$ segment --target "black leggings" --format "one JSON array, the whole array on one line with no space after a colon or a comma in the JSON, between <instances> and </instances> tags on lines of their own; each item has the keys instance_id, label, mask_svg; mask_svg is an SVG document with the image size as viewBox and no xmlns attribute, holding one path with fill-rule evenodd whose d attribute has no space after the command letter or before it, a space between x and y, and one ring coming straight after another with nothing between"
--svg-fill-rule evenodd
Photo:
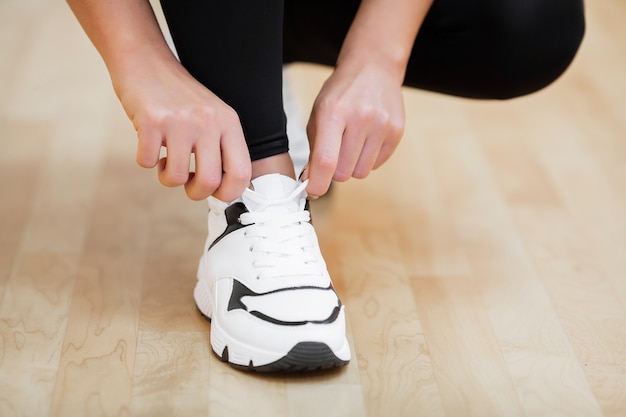
<instances>
[{"instance_id":1,"label":"black leggings","mask_svg":"<svg viewBox=\"0 0 626 417\"><path fill-rule=\"evenodd\" d=\"M160 0L181 62L192 75L236 110L240 118L252 160L287 152L288 143L282 97L282 67L287 62L309 62L333 66L359 4L359 0ZM453 95L481 99L506 99L528 94L546 86L562 74L576 54L584 33L584 0L434 0L414 44L405 79L406 86Z\"/></svg>"}]
</instances>

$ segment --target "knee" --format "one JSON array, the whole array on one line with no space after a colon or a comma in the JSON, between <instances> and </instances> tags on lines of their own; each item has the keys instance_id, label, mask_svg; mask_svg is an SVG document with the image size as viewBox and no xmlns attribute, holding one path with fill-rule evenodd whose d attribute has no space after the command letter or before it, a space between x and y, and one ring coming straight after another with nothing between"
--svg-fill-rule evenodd
<instances>
[{"instance_id":1,"label":"knee","mask_svg":"<svg viewBox=\"0 0 626 417\"><path fill-rule=\"evenodd\" d=\"M492 56L487 60L492 62L493 87L489 98L498 99L508 99L532 93L542 89L551 84L563 74L574 58L580 46L585 30L585 24L582 0L554 0L552 1L515 1L506 8L499 11L499 33L495 48L488 53Z\"/></svg>"}]
</instances>

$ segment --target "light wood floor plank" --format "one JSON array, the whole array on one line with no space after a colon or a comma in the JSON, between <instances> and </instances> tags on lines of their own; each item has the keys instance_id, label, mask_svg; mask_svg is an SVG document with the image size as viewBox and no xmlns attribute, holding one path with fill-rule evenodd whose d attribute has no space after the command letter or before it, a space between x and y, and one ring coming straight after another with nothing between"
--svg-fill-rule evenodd
<instances>
[{"instance_id":1,"label":"light wood floor plank","mask_svg":"<svg viewBox=\"0 0 626 417\"><path fill-rule=\"evenodd\" d=\"M287 386L288 408L288 416L297 417L315 417L319 416L338 417L358 417L368 415L363 400L363 393L362 388L358 385L336 385L331 380L326 383L312 386L308 384L291 384Z\"/></svg>"},{"instance_id":2,"label":"light wood floor plank","mask_svg":"<svg viewBox=\"0 0 626 417\"><path fill-rule=\"evenodd\" d=\"M0 178L14 178L19 175L19 181L8 180L0 182L0 232L0 299L15 263L24 231L27 227L33 201L37 199L37 195L40 185L44 157L40 149L47 149L47 144L37 140L27 141L21 140L23 136L42 138L49 129L45 124L29 123L17 123L6 120L0 119L1 132L3 139L15 144L0 153Z\"/></svg>"},{"instance_id":3,"label":"light wood floor plank","mask_svg":"<svg viewBox=\"0 0 626 417\"><path fill-rule=\"evenodd\" d=\"M439 392L432 368L431 359L418 316L414 298L405 289L409 284L409 277L405 269L389 255L402 252L394 250L397 244L389 236L347 232L334 227L334 244L330 248L335 249L340 262L338 272L349 285L342 294L348 307L356 358L360 371L360 381L368 410L375 415L383 415L390 409L398 416L427 415L431 416L444 415ZM388 257L378 256L384 246Z\"/></svg>"},{"instance_id":4,"label":"light wood floor plank","mask_svg":"<svg viewBox=\"0 0 626 417\"><path fill-rule=\"evenodd\" d=\"M623 72L626 55L625 45L626 31L621 21L626 12L626 6L621 2L607 1L586 8L588 28L579 61L581 63L577 72L584 76L587 86L592 86L590 99L597 94L599 99L586 101L587 105L595 109L607 111L622 127L623 132L626 128L626 85L623 81ZM587 119L593 123L596 117ZM580 125L585 128L586 123ZM578 99L583 97L579 94Z\"/></svg>"},{"instance_id":5,"label":"light wood floor plank","mask_svg":"<svg viewBox=\"0 0 626 417\"><path fill-rule=\"evenodd\" d=\"M208 390L209 406L207 416L241 417L253 415L264 416L275 416L279 417L288 416L288 409L287 388L284 377L276 376L250 375L236 371L228 366L221 363L214 356L209 369L209 383Z\"/></svg>"},{"instance_id":6,"label":"light wood floor plank","mask_svg":"<svg viewBox=\"0 0 626 417\"><path fill-rule=\"evenodd\" d=\"M185 331L140 331L139 336L132 386L132 396L129 408L129 415L134 416L166 417L173 416L200 416L207 415L209 404L208 386L209 380L210 347L207 343L208 332L193 332Z\"/></svg>"},{"instance_id":7,"label":"light wood floor plank","mask_svg":"<svg viewBox=\"0 0 626 417\"><path fill-rule=\"evenodd\" d=\"M8 282L0 304L0 415L5 416L21 415L30 416L46 416L51 406L52 394L57 374L61 348L65 334L67 319L78 259L77 254L36 253L20 255L16 260L16 266Z\"/></svg>"},{"instance_id":8,"label":"light wood floor plank","mask_svg":"<svg viewBox=\"0 0 626 417\"><path fill-rule=\"evenodd\" d=\"M497 347L497 342L477 288L466 279L447 279L438 277L430 279L424 278L411 281L433 366L444 408L448 415L457 416L520 416L524 415L502 355Z\"/></svg>"},{"instance_id":9,"label":"light wood floor plank","mask_svg":"<svg viewBox=\"0 0 626 417\"><path fill-rule=\"evenodd\" d=\"M74 286L75 277L83 245L93 185L101 157L98 147L97 135L90 146L85 146L71 123L57 125L35 117L31 120L20 120L4 124L3 139L12 142L12 146L0 157L2 178L15 178L20 180L3 182L2 191L3 222L10 222L2 229L2 233L20 230L8 244L13 246L2 254L13 253L15 261L13 271L3 290L0 311L1 334L4 341L0 370L3 376L3 403L18 415L46 415L50 409ZM73 111L72 106L63 104L56 111Z\"/></svg>"},{"instance_id":10,"label":"light wood floor plank","mask_svg":"<svg viewBox=\"0 0 626 417\"><path fill-rule=\"evenodd\" d=\"M605 416L620 416L626 409L626 351L614 347L626 345L626 312L619 298L589 244L571 222L566 213L556 210L528 207L515 209L515 219L521 234L531 254L537 271L541 278L567 336Z\"/></svg>"},{"instance_id":11,"label":"light wood floor plank","mask_svg":"<svg viewBox=\"0 0 626 417\"><path fill-rule=\"evenodd\" d=\"M147 187L152 195L151 203L146 212L150 225L143 272L144 278L141 301L141 319L140 326L142 330L202 331L208 329L209 324L198 312L192 299L193 290L196 280L197 263L203 248L206 235L206 219L207 207L206 202L187 203L182 190L167 189L158 185L153 172L150 172Z\"/></svg>"},{"instance_id":12,"label":"light wood floor plank","mask_svg":"<svg viewBox=\"0 0 626 417\"><path fill-rule=\"evenodd\" d=\"M594 243L593 249L606 268L623 305L626 306L626 257L626 240L622 238L626 233L626 200L622 190L615 187L613 182L608 180L606 171L594 160L590 158L583 142L574 131L567 137L557 136L535 143L552 180L557 186L568 211L572 214L574 220L583 230L584 235Z\"/></svg>"},{"instance_id":13,"label":"light wood floor plank","mask_svg":"<svg viewBox=\"0 0 626 417\"><path fill-rule=\"evenodd\" d=\"M562 196L562 184L552 180L551 175L560 164L556 160L564 157L555 145L550 152L540 149L548 144L556 142L570 150L583 138L570 130L566 124L553 123L554 130L545 133L541 127L547 124L538 112L525 123L515 123L521 126L520 132L523 137L532 137L532 141L517 141L515 147L502 145L503 141L486 134L479 135L495 171L499 174L496 180L506 199L515 214L517 229L534 261L534 268L541 277L558 317L585 374L602 375L601 382L590 379L591 387L605 415L611 415L623 408L620 389L626 385L621 367L623 360L620 355L611 359L605 357L608 350L594 331L602 328L605 321L612 322L617 317L624 317L623 306L613 284L617 277L607 276L601 261L593 255L593 246L588 244L583 232L572 225L566 210L568 196ZM620 195L612 190L604 190L605 184L592 186L590 182L602 181L598 178L579 178L587 176L586 167L593 160L588 152L584 162L566 172L561 168L559 176L566 174L579 185L571 188L581 191L586 183L595 191L602 190L607 194L589 201L610 201ZM584 309L585 298L593 298L606 300L600 309L609 315L597 317L595 312ZM609 344L613 346L623 343L623 332L608 329L602 333L614 338ZM578 413L587 415L600 414L590 400L586 412L580 407ZM556 109L549 113L555 120L566 120L567 116ZM505 114L493 118L497 124L510 122ZM512 113L518 120L521 114L535 113L529 109ZM614 159L626 156L624 152L615 149ZM604 369L595 372L589 370L592 363ZM619 227L614 216L610 216L606 221ZM611 141L604 140L605 150L609 148ZM550 184L548 189L537 184ZM564 391L561 401L566 404ZM583 398L587 392L582 392L579 398ZM588 335L581 337L586 328ZM591 300L589 306L598 305ZM563 100L555 101L566 106ZM550 160L546 160L544 155L550 155ZM592 360L600 355L601 360ZM567 161L576 160L568 156ZM608 360L610 365L602 365Z\"/></svg>"},{"instance_id":14,"label":"light wood floor plank","mask_svg":"<svg viewBox=\"0 0 626 417\"><path fill-rule=\"evenodd\" d=\"M445 199L449 218L456 219L459 234L471 260L475 285L482 290L482 297L497 339L512 377L517 394L527 415L570 415L574 412L584 415L599 415L596 402L587 384L583 373L550 302L528 258L527 252L518 237L505 200L510 195L513 201L520 201L530 197L528 192L520 191L519 183L512 181L505 171L498 171L496 176L487 168L494 158L487 160L476 142L466 137L455 139L432 141L433 159L447 158L448 164L437 172L437 177L446 192ZM555 198L546 198L546 187L538 187L538 205L555 204ZM567 395L571 381L576 381L576 396L566 402L562 399ZM518 148L511 143L509 151L518 155ZM537 175L530 176L530 185L537 181ZM487 137L489 132L481 133L478 137ZM522 150L519 156L530 155ZM500 183L504 185L499 189L495 186ZM496 162L502 156L498 152ZM523 165L516 163L513 168Z\"/></svg>"},{"instance_id":15,"label":"light wood floor plank","mask_svg":"<svg viewBox=\"0 0 626 417\"><path fill-rule=\"evenodd\" d=\"M133 145L117 138L109 142L102 170L108 174L103 175L93 188L94 196L83 253L77 274L70 313L53 396L52 416L118 415L127 410L130 402L137 340L144 253L145 253L148 225L145 213L150 200L144 186L145 177L133 174L137 168L126 156ZM117 124L113 123L108 133L115 137Z\"/></svg>"}]
</instances>

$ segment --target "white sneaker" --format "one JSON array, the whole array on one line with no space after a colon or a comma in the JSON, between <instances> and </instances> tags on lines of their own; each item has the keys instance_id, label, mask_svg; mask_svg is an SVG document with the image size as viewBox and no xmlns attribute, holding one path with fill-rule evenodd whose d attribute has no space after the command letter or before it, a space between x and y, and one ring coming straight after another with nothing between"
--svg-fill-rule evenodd
<instances>
[{"instance_id":1,"label":"white sneaker","mask_svg":"<svg viewBox=\"0 0 626 417\"><path fill-rule=\"evenodd\" d=\"M346 338L344 309L333 287L322 256L306 205L306 184L278 174L270 174L253 180L251 189L247 189L239 199L229 204L209 197L209 233L198 271L198 281L193 295L199 309L211 322L211 345L218 357L236 367L256 371L298 371L331 368L347 364L350 359L350 350Z\"/></svg>"}]
</instances>

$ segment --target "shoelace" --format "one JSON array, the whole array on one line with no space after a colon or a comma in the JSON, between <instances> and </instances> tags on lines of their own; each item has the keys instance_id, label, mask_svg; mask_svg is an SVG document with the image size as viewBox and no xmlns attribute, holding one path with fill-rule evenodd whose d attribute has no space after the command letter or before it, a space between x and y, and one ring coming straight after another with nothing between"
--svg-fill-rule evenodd
<instances>
[{"instance_id":1,"label":"shoelace","mask_svg":"<svg viewBox=\"0 0 626 417\"><path fill-rule=\"evenodd\" d=\"M271 200L263 203L252 212L243 213L239 220L244 225L250 225L243 234L251 240L250 251L255 252L254 267L260 271L258 278L319 275L322 273L316 255L314 243L314 232L310 222L310 213L306 210L302 210L287 212L273 212L267 209L273 206L292 204L298 200L306 187L306 181L297 187L288 197L278 200Z\"/></svg>"}]
</instances>

